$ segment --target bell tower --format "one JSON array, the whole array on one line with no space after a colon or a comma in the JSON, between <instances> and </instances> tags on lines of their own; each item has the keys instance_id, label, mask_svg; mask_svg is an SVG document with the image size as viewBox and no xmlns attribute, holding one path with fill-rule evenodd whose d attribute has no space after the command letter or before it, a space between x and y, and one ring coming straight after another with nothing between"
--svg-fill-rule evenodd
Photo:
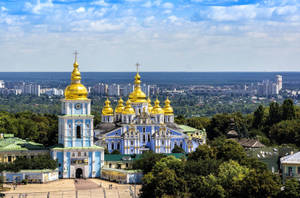
<instances>
[{"instance_id":1,"label":"bell tower","mask_svg":"<svg viewBox=\"0 0 300 198\"><path fill-rule=\"evenodd\" d=\"M91 101L87 97L88 93L86 87L80 83L81 77L80 72L78 68L77 57L77 52L75 52L75 61L73 65L74 67L73 71L71 75L71 83L65 90L65 98L61 100L62 104L62 114L59 118L59 130L58 143L63 145L65 147L88 147L93 146L93 115L91 115Z\"/></svg>"}]
</instances>

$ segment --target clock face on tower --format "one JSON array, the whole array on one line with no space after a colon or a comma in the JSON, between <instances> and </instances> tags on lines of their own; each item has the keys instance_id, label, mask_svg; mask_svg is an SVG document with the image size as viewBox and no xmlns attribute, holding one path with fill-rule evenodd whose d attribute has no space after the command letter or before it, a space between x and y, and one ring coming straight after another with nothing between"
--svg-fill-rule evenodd
<instances>
[{"instance_id":1,"label":"clock face on tower","mask_svg":"<svg viewBox=\"0 0 300 198\"><path fill-rule=\"evenodd\" d=\"M79 103L78 102L75 106L75 109L79 110L81 108L81 104Z\"/></svg>"}]
</instances>

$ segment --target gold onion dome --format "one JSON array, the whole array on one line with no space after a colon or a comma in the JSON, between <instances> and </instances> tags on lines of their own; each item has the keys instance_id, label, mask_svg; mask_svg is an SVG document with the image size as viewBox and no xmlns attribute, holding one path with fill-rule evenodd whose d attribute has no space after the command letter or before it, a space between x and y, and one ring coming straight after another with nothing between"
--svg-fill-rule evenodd
<instances>
[{"instance_id":1,"label":"gold onion dome","mask_svg":"<svg viewBox=\"0 0 300 198\"><path fill-rule=\"evenodd\" d=\"M141 82L141 78L138 72L137 73L135 77L135 84L133 92L130 93L129 98L131 102L143 103L147 103L146 96L146 94L142 91L140 86Z\"/></svg>"},{"instance_id":2,"label":"gold onion dome","mask_svg":"<svg viewBox=\"0 0 300 198\"><path fill-rule=\"evenodd\" d=\"M123 114L130 114L128 115L132 114L135 114L135 112L130 103L131 103L129 99L126 101L126 105L122 113Z\"/></svg>"},{"instance_id":3,"label":"gold onion dome","mask_svg":"<svg viewBox=\"0 0 300 198\"><path fill-rule=\"evenodd\" d=\"M66 87L65 92L65 99L68 100L87 100L88 98L87 99L88 92L85 86L80 83L81 77L80 70L79 72L78 66L79 66L76 59L77 59L75 56L75 61L73 65L74 67L73 71L71 75L71 84Z\"/></svg>"},{"instance_id":4,"label":"gold onion dome","mask_svg":"<svg viewBox=\"0 0 300 198\"><path fill-rule=\"evenodd\" d=\"M158 99L156 99L155 104L155 105L152 110L151 113L151 114L155 115L160 114L164 114L164 110L160 107L159 103L160 103Z\"/></svg>"},{"instance_id":5,"label":"gold onion dome","mask_svg":"<svg viewBox=\"0 0 300 198\"><path fill-rule=\"evenodd\" d=\"M107 116L112 116L113 114L113 110L110 105L111 102L110 102L108 98L107 99L105 102L105 105L102 110L102 115Z\"/></svg>"},{"instance_id":6,"label":"gold onion dome","mask_svg":"<svg viewBox=\"0 0 300 198\"><path fill-rule=\"evenodd\" d=\"M150 98L147 99L148 105L148 111L150 114L153 108L152 104L151 106L151 102Z\"/></svg>"},{"instance_id":7,"label":"gold onion dome","mask_svg":"<svg viewBox=\"0 0 300 198\"><path fill-rule=\"evenodd\" d=\"M121 97L118 102L118 104L115 110L115 113L119 113L119 114L123 112L124 108L123 101Z\"/></svg>"},{"instance_id":8,"label":"gold onion dome","mask_svg":"<svg viewBox=\"0 0 300 198\"><path fill-rule=\"evenodd\" d=\"M173 115L173 109L170 104L171 103L169 99L168 100L168 96L167 99L165 101L165 106L163 110L164 110L164 114L167 115Z\"/></svg>"}]
</instances>

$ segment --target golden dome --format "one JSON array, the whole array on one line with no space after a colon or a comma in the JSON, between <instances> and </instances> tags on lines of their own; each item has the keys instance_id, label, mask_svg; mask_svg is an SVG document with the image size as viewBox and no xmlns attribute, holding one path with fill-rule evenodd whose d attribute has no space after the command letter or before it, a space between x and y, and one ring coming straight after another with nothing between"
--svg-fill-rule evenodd
<instances>
[{"instance_id":1,"label":"golden dome","mask_svg":"<svg viewBox=\"0 0 300 198\"><path fill-rule=\"evenodd\" d=\"M102 115L107 116L112 116L113 114L113 110L110 105L111 102L110 102L108 98L107 99L105 102L105 105L102 110Z\"/></svg>"},{"instance_id":2,"label":"golden dome","mask_svg":"<svg viewBox=\"0 0 300 198\"><path fill-rule=\"evenodd\" d=\"M130 114L128 115L132 114L135 114L135 112L131 105L129 104L131 103L129 99L128 99L126 103L126 105L122 113L123 114Z\"/></svg>"},{"instance_id":3,"label":"golden dome","mask_svg":"<svg viewBox=\"0 0 300 198\"><path fill-rule=\"evenodd\" d=\"M173 115L173 109L170 104L171 103L169 99L168 100L168 96L167 99L165 101L165 106L163 110L164 110L164 114L167 115Z\"/></svg>"},{"instance_id":4,"label":"golden dome","mask_svg":"<svg viewBox=\"0 0 300 198\"><path fill-rule=\"evenodd\" d=\"M146 96L146 94L142 91L140 86L141 82L141 78L138 72L137 73L135 77L135 84L133 92L130 93L129 98L132 101L130 102L143 103L147 103Z\"/></svg>"},{"instance_id":5,"label":"golden dome","mask_svg":"<svg viewBox=\"0 0 300 198\"><path fill-rule=\"evenodd\" d=\"M152 104L151 106L151 102L150 98L147 99L148 105L148 111L150 114L153 108Z\"/></svg>"},{"instance_id":6,"label":"golden dome","mask_svg":"<svg viewBox=\"0 0 300 198\"><path fill-rule=\"evenodd\" d=\"M71 84L66 87L65 92L65 99L68 100L87 100L88 98L87 99L88 92L85 86L80 83L81 77L80 70L79 72L78 66L79 66L76 59L77 59L75 56L75 61L73 65L74 67L73 71L71 75Z\"/></svg>"},{"instance_id":7,"label":"golden dome","mask_svg":"<svg viewBox=\"0 0 300 198\"><path fill-rule=\"evenodd\" d=\"M164 114L164 110L160 107L159 103L160 103L158 99L156 99L155 104L155 105L152 110L151 113L151 114L155 115L160 114Z\"/></svg>"},{"instance_id":8,"label":"golden dome","mask_svg":"<svg viewBox=\"0 0 300 198\"><path fill-rule=\"evenodd\" d=\"M118 104L115 110L115 113L121 114L123 112L124 108L123 101L121 97L118 102Z\"/></svg>"}]
</instances>

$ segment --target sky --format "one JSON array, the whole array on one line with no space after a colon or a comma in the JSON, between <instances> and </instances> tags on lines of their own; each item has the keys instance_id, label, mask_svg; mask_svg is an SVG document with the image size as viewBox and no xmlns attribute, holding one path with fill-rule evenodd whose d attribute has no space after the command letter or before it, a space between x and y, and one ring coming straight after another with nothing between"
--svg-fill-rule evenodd
<instances>
[{"instance_id":1,"label":"sky","mask_svg":"<svg viewBox=\"0 0 300 198\"><path fill-rule=\"evenodd\" d=\"M186 72L227 71L300 71L300 0L294 0L0 0L0 72L13 71L71 71L74 58L74 50L78 51L78 63L81 71L113 72L134 71L136 62L141 64L140 71L181 71Z\"/></svg>"}]
</instances>

